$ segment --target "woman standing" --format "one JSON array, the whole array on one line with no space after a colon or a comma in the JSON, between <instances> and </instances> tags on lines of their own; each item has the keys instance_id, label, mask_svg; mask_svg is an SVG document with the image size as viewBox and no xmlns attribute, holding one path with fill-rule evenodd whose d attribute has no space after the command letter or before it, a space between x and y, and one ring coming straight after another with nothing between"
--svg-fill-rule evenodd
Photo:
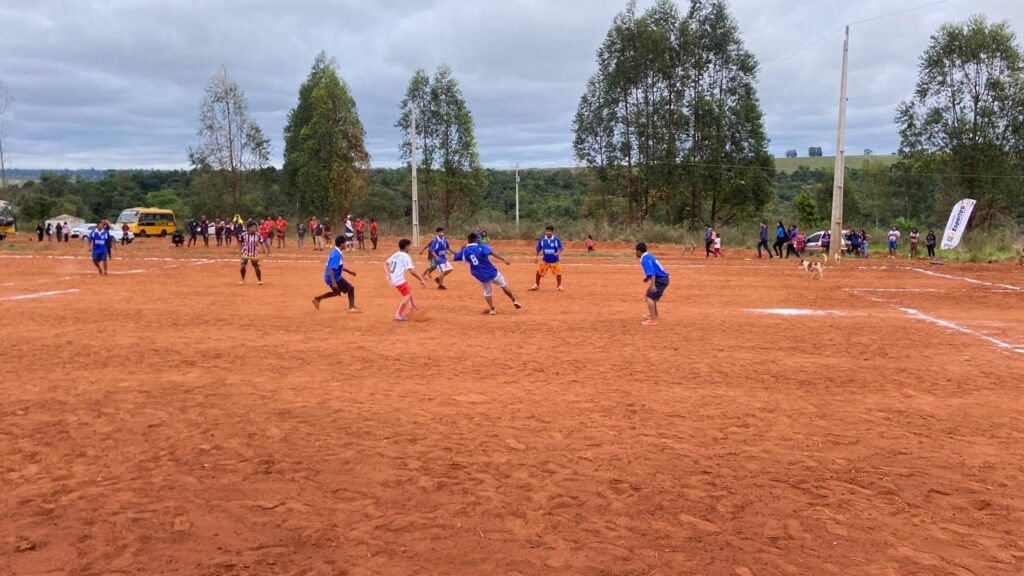
<instances>
[{"instance_id":1,"label":"woman standing","mask_svg":"<svg viewBox=\"0 0 1024 576\"><path fill-rule=\"evenodd\" d=\"M920 236L917 228L913 228L911 232L909 237L910 245L910 259L918 259L918 247Z\"/></svg>"},{"instance_id":2,"label":"woman standing","mask_svg":"<svg viewBox=\"0 0 1024 576\"><path fill-rule=\"evenodd\" d=\"M926 246L929 258L935 258L936 237L933 230L929 229L925 239L926 243Z\"/></svg>"}]
</instances>

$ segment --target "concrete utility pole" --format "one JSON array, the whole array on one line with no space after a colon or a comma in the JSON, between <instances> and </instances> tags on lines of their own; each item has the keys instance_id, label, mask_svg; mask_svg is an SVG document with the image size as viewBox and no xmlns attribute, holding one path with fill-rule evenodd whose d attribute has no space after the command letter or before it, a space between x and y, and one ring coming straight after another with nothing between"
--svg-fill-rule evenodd
<instances>
[{"instance_id":1,"label":"concrete utility pole","mask_svg":"<svg viewBox=\"0 0 1024 576\"><path fill-rule=\"evenodd\" d=\"M418 204L417 165L417 147L416 124L416 111L415 104L411 103L411 184L412 206L412 245L418 247L420 243Z\"/></svg>"},{"instance_id":2,"label":"concrete utility pole","mask_svg":"<svg viewBox=\"0 0 1024 576\"><path fill-rule=\"evenodd\" d=\"M515 166L515 204L516 226L516 232L518 237L520 232L519 197L519 184L520 182L518 161Z\"/></svg>"},{"instance_id":3,"label":"concrete utility pole","mask_svg":"<svg viewBox=\"0 0 1024 576\"><path fill-rule=\"evenodd\" d=\"M846 26L843 47L838 127L834 174L832 209L830 255L839 253L842 249L843 208L844 196L845 156L845 139L847 100L847 72L848 58L849 26Z\"/></svg>"}]
</instances>

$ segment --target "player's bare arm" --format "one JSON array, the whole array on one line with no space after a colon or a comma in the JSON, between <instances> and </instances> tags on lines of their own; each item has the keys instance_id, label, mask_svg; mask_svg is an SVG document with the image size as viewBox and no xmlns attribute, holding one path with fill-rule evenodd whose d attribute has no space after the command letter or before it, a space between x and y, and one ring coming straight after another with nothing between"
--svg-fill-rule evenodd
<instances>
[{"instance_id":1,"label":"player's bare arm","mask_svg":"<svg viewBox=\"0 0 1024 576\"><path fill-rule=\"evenodd\" d=\"M343 272L347 273L353 276L353 277L357 276L356 272L353 271L346 268L343 268Z\"/></svg>"},{"instance_id":2,"label":"player's bare arm","mask_svg":"<svg viewBox=\"0 0 1024 576\"><path fill-rule=\"evenodd\" d=\"M423 278L417 273L413 270L411 269L407 271L420 282L422 286L426 287L426 284Z\"/></svg>"}]
</instances>

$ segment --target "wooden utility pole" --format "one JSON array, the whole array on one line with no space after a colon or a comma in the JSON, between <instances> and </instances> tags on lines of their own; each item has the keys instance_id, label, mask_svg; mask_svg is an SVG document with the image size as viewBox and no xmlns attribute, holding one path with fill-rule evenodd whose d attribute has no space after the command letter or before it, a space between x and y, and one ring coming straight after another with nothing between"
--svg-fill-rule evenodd
<instances>
[{"instance_id":1,"label":"wooden utility pole","mask_svg":"<svg viewBox=\"0 0 1024 576\"><path fill-rule=\"evenodd\" d=\"M520 184L519 170L518 161L515 166L515 206L516 228L517 237L520 232L520 214L519 210L520 206L519 197L519 182Z\"/></svg>"},{"instance_id":2,"label":"wooden utility pole","mask_svg":"<svg viewBox=\"0 0 1024 576\"><path fill-rule=\"evenodd\" d=\"M413 246L419 247L420 243L418 204L417 169L417 147L416 124L416 111L415 104L411 103L411 184L412 206L412 240Z\"/></svg>"},{"instance_id":3,"label":"wooden utility pole","mask_svg":"<svg viewBox=\"0 0 1024 576\"><path fill-rule=\"evenodd\" d=\"M832 209L830 255L839 253L842 249L843 209L844 195L845 157L845 139L847 100L847 76L848 56L849 26L846 26L843 48L837 141L835 159Z\"/></svg>"}]
</instances>

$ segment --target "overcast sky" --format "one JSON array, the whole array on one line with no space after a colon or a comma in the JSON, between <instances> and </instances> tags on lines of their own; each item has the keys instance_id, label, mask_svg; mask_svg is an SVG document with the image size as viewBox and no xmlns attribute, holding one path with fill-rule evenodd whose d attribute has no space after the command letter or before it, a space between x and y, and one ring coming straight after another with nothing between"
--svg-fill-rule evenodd
<instances>
[{"instance_id":1,"label":"overcast sky","mask_svg":"<svg viewBox=\"0 0 1024 576\"><path fill-rule=\"evenodd\" d=\"M586 80L596 69L594 55L616 13L625 6L625 0L321 0L288 3L272 0L4 0L0 7L0 78L12 97L5 129L9 165L20 168L76 168L187 167L186 148L195 143L196 112L205 84L222 64L247 93L253 115L273 141L274 163L280 165L283 125L316 53L322 49L337 59L357 102L374 166L397 166L399 134L393 127L405 85L415 69L451 64L475 117L481 158L488 167L573 165L570 124ZM746 44L761 61L759 92L774 155L796 147L804 157L808 146L821 146L827 156L834 152L842 36L839 32L812 48L792 54L844 24L926 4L930 0L732 0L731 5ZM1018 33L1024 32L1024 0L949 0L909 13L855 25L851 28L848 154L871 148L877 153L895 152L899 141L892 121L895 107L914 87L918 57L939 24L983 12L992 20L1008 20ZM653 0L639 0L641 10Z\"/></svg>"}]
</instances>

